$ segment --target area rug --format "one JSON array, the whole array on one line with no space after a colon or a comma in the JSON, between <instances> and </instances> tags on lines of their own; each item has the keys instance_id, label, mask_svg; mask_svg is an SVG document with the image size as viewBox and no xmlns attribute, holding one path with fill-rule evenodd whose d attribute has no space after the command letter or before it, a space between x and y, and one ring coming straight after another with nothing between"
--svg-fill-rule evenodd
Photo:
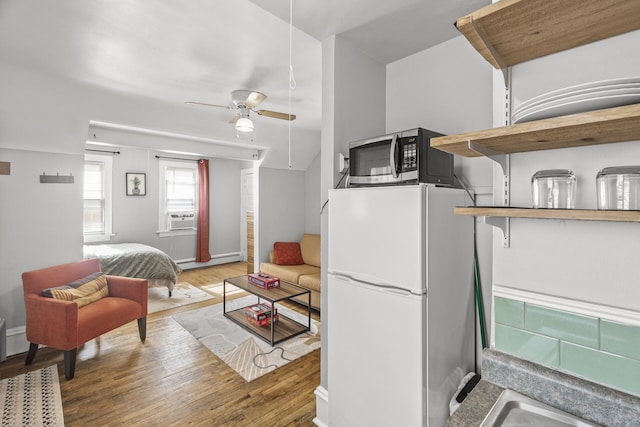
<instances>
[{"instance_id":1,"label":"area rug","mask_svg":"<svg viewBox=\"0 0 640 427\"><path fill-rule=\"evenodd\" d=\"M280 343L273 347L261 339L248 332L233 322L224 317L222 303L221 303L171 316L186 330L247 381L251 381L288 363L320 347L320 323L312 319L311 330L307 332ZM227 312L257 302L257 296L247 296L227 302ZM307 316L283 306L278 306L279 313L304 324L307 322Z\"/></svg>"},{"instance_id":2,"label":"area rug","mask_svg":"<svg viewBox=\"0 0 640 427\"><path fill-rule=\"evenodd\" d=\"M227 297L232 296L243 295L247 295L247 292L233 285L227 284L225 288L222 282L216 283L207 285L203 285L202 288L208 292L219 295L222 298L226 290Z\"/></svg>"},{"instance_id":3,"label":"area rug","mask_svg":"<svg viewBox=\"0 0 640 427\"><path fill-rule=\"evenodd\" d=\"M215 296L196 287L188 283L185 282L176 284L172 292L172 296L169 297L167 287L150 287L148 301L148 313L153 313L166 310L215 298Z\"/></svg>"},{"instance_id":4,"label":"area rug","mask_svg":"<svg viewBox=\"0 0 640 427\"><path fill-rule=\"evenodd\" d=\"M51 366L6 379L0 380L0 412L2 416L0 420L0 426L64 426L64 421L57 365Z\"/></svg>"}]
</instances>

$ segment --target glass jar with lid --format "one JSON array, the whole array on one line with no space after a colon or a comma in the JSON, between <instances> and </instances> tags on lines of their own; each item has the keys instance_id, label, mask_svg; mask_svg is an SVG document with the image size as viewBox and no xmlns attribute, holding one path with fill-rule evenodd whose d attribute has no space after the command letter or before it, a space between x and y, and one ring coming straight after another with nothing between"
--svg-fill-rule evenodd
<instances>
[{"instance_id":1,"label":"glass jar with lid","mask_svg":"<svg viewBox=\"0 0 640 427\"><path fill-rule=\"evenodd\" d=\"M605 210L640 210L640 166L618 166L614 167L607 167L598 172L596 177L597 199L597 203L598 209Z\"/></svg>"},{"instance_id":2,"label":"glass jar with lid","mask_svg":"<svg viewBox=\"0 0 640 427\"><path fill-rule=\"evenodd\" d=\"M575 200L577 181L576 177L572 171L567 169L550 169L537 171L532 177L532 185L533 207L538 208L572 209L575 205Z\"/></svg>"}]
</instances>

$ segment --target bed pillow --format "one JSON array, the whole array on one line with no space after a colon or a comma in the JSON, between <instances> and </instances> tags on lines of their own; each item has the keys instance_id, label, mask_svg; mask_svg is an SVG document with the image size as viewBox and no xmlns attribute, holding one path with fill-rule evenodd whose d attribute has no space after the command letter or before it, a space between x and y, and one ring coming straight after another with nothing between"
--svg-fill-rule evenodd
<instances>
[{"instance_id":1,"label":"bed pillow","mask_svg":"<svg viewBox=\"0 0 640 427\"><path fill-rule=\"evenodd\" d=\"M275 263L278 265L299 265L304 264L301 251L300 244L297 242L274 242L274 253Z\"/></svg>"},{"instance_id":2,"label":"bed pillow","mask_svg":"<svg viewBox=\"0 0 640 427\"><path fill-rule=\"evenodd\" d=\"M48 288L41 291L41 296L75 302L81 307L98 300L109 295L106 277L102 272L97 272L70 283L56 287Z\"/></svg>"}]
</instances>

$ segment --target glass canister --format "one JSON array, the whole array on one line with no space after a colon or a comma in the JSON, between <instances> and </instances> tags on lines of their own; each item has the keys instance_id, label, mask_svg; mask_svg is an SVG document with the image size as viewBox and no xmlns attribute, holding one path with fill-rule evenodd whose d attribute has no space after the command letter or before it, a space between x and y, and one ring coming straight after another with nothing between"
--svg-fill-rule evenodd
<instances>
[{"instance_id":1,"label":"glass canister","mask_svg":"<svg viewBox=\"0 0 640 427\"><path fill-rule=\"evenodd\" d=\"M616 167L607 167L598 172L596 177L597 199L598 209L605 210L640 210L640 166L618 166Z\"/></svg>"},{"instance_id":2,"label":"glass canister","mask_svg":"<svg viewBox=\"0 0 640 427\"><path fill-rule=\"evenodd\" d=\"M574 208L577 182L576 177L572 171L567 169L551 169L538 171L532 177L532 186L533 208L550 208L569 209Z\"/></svg>"}]
</instances>

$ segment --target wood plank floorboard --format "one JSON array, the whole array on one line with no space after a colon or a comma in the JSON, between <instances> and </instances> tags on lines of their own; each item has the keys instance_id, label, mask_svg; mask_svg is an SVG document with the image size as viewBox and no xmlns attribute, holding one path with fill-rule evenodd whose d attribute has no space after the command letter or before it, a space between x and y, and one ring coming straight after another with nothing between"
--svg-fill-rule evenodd
<instances>
[{"instance_id":1,"label":"wood plank floorboard","mask_svg":"<svg viewBox=\"0 0 640 427\"><path fill-rule=\"evenodd\" d=\"M48 348L40 348L31 366L24 366L25 354L10 356L5 363L0 363L0 378L6 378L54 364L58 365L63 408L66 426L245 426L312 426L315 415L315 389L320 383L320 351L319 349L249 383L217 357L170 317L176 313L221 302L219 298L148 315L146 343L140 343L136 322L132 322L86 343L78 351L75 377L70 382L64 378L63 352ZM187 271L180 275L179 282L188 282L196 286L221 282L225 278L246 274L246 263L241 262ZM312 317L319 320L319 313L313 312Z\"/></svg>"}]
</instances>

